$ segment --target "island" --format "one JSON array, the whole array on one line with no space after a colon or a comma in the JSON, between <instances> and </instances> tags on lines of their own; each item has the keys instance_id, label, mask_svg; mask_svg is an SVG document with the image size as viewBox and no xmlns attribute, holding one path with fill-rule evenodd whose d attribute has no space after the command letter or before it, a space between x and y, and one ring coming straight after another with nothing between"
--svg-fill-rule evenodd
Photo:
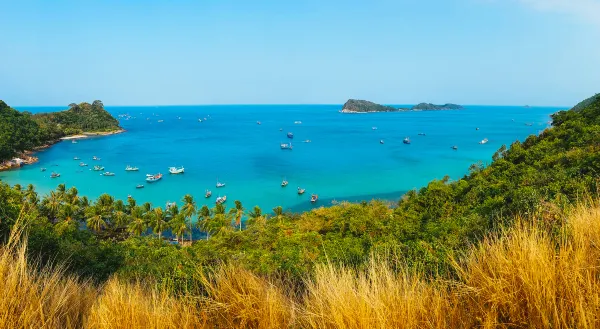
<instances>
[{"instance_id":1,"label":"island","mask_svg":"<svg viewBox=\"0 0 600 329\"><path fill-rule=\"evenodd\" d=\"M396 108L389 106L382 105L368 101L364 100L349 99L343 106L341 113L363 113L386 112L390 112L399 111Z\"/></svg>"},{"instance_id":2,"label":"island","mask_svg":"<svg viewBox=\"0 0 600 329\"><path fill-rule=\"evenodd\" d=\"M28 112L20 112L8 106L4 101L0 100L0 170L5 170L36 162L37 158L32 155L36 151L48 147L64 139L81 138L97 135L109 135L123 132L118 120L105 110L103 104L99 99L91 103L84 102L79 104L71 103L68 109L57 112L33 114Z\"/></svg>"},{"instance_id":3,"label":"island","mask_svg":"<svg viewBox=\"0 0 600 329\"><path fill-rule=\"evenodd\" d=\"M440 110L459 110L464 108L460 105L448 103L443 105L438 105L430 103L421 103L417 105L416 105L411 108L411 110L431 111Z\"/></svg>"}]
</instances>

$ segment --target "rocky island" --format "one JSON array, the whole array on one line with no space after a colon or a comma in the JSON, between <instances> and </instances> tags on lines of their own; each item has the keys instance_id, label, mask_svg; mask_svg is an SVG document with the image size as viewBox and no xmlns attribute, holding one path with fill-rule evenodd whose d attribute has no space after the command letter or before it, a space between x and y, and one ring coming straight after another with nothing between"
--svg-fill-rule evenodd
<instances>
[{"instance_id":1,"label":"rocky island","mask_svg":"<svg viewBox=\"0 0 600 329\"><path fill-rule=\"evenodd\" d=\"M438 105L430 103L421 103L417 105L416 105L411 108L411 110L431 111L438 110L459 110L464 108L460 105L448 103L443 105Z\"/></svg>"},{"instance_id":2,"label":"rocky island","mask_svg":"<svg viewBox=\"0 0 600 329\"><path fill-rule=\"evenodd\" d=\"M385 112L390 112L399 111L396 108L389 106L382 105L368 101L364 100L349 99L343 106L341 113L362 113Z\"/></svg>"}]
</instances>

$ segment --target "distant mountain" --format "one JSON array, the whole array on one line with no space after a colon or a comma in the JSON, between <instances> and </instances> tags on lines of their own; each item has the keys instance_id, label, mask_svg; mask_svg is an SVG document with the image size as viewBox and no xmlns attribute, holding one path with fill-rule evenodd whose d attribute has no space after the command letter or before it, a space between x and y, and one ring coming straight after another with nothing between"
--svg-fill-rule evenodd
<instances>
[{"instance_id":1,"label":"distant mountain","mask_svg":"<svg viewBox=\"0 0 600 329\"><path fill-rule=\"evenodd\" d=\"M377 104L369 101L363 100L349 99L344 105L341 111L343 113L361 113L384 112L392 112L399 110L393 107Z\"/></svg>"},{"instance_id":2,"label":"distant mountain","mask_svg":"<svg viewBox=\"0 0 600 329\"><path fill-rule=\"evenodd\" d=\"M571 109L572 111L577 112L587 107L595 101L600 99L600 93L597 94L584 100L580 102Z\"/></svg>"},{"instance_id":3,"label":"distant mountain","mask_svg":"<svg viewBox=\"0 0 600 329\"><path fill-rule=\"evenodd\" d=\"M448 103L443 105L439 105L428 103L421 103L417 105L412 107L411 110L457 110L465 108L460 105Z\"/></svg>"}]
</instances>

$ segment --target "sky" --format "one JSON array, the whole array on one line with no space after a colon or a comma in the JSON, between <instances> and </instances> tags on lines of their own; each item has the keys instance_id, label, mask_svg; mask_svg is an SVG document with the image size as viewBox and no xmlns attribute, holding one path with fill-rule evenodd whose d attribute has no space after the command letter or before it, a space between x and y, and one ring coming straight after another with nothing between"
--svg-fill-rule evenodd
<instances>
[{"instance_id":1,"label":"sky","mask_svg":"<svg viewBox=\"0 0 600 329\"><path fill-rule=\"evenodd\" d=\"M341 104L351 97L386 104L413 104L421 102L498 105L569 106L600 91L600 0L254 0L198 0L194 1L118 0L69 1L65 0L0 0L0 98L13 106L52 106L99 99L108 105L274 104Z\"/></svg>"}]
</instances>

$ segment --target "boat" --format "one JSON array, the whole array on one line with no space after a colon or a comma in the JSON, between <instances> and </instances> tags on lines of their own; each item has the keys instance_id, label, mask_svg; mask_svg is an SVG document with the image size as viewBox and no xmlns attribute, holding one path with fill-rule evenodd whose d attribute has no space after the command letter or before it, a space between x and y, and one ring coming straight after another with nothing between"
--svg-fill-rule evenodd
<instances>
[{"instance_id":1,"label":"boat","mask_svg":"<svg viewBox=\"0 0 600 329\"><path fill-rule=\"evenodd\" d=\"M483 140L478 143L480 144L484 144L488 143L488 139L486 138L483 139Z\"/></svg>"},{"instance_id":2,"label":"boat","mask_svg":"<svg viewBox=\"0 0 600 329\"><path fill-rule=\"evenodd\" d=\"M478 126L476 129L477 130L479 130Z\"/></svg>"},{"instance_id":3,"label":"boat","mask_svg":"<svg viewBox=\"0 0 600 329\"><path fill-rule=\"evenodd\" d=\"M372 127L372 130L377 130L379 128L375 127Z\"/></svg>"},{"instance_id":4,"label":"boat","mask_svg":"<svg viewBox=\"0 0 600 329\"><path fill-rule=\"evenodd\" d=\"M281 143L280 146L281 150L282 149L292 150L293 148L292 144L291 143L287 144L289 143Z\"/></svg>"},{"instance_id":5,"label":"boat","mask_svg":"<svg viewBox=\"0 0 600 329\"><path fill-rule=\"evenodd\" d=\"M44 172L48 169L44 168L41 168L40 171L42 172Z\"/></svg>"},{"instance_id":6,"label":"boat","mask_svg":"<svg viewBox=\"0 0 600 329\"><path fill-rule=\"evenodd\" d=\"M302 122L300 121L295 121L294 124L302 124Z\"/></svg>"},{"instance_id":7,"label":"boat","mask_svg":"<svg viewBox=\"0 0 600 329\"><path fill-rule=\"evenodd\" d=\"M137 167L133 167L129 165L127 165L125 169L125 171L139 171L139 168Z\"/></svg>"},{"instance_id":8,"label":"boat","mask_svg":"<svg viewBox=\"0 0 600 329\"><path fill-rule=\"evenodd\" d=\"M451 147L453 150L457 150L459 148L455 145Z\"/></svg>"},{"instance_id":9,"label":"boat","mask_svg":"<svg viewBox=\"0 0 600 329\"><path fill-rule=\"evenodd\" d=\"M312 141L310 140L305 140L302 142L306 143L310 143Z\"/></svg>"},{"instance_id":10,"label":"boat","mask_svg":"<svg viewBox=\"0 0 600 329\"><path fill-rule=\"evenodd\" d=\"M293 139L294 136L293 133L289 132L288 131L287 136L288 138Z\"/></svg>"},{"instance_id":11,"label":"boat","mask_svg":"<svg viewBox=\"0 0 600 329\"><path fill-rule=\"evenodd\" d=\"M76 144L78 142L76 140L72 140L72 144Z\"/></svg>"},{"instance_id":12,"label":"boat","mask_svg":"<svg viewBox=\"0 0 600 329\"><path fill-rule=\"evenodd\" d=\"M198 122L202 122L202 119L198 119Z\"/></svg>"},{"instance_id":13,"label":"boat","mask_svg":"<svg viewBox=\"0 0 600 329\"><path fill-rule=\"evenodd\" d=\"M98 165L94 166L93 170L96 171L100 171L104 170L104 166L101 166Z\"/></svg>"},{"instance_id":14,"label":"boat","mask_svg":"<svg viewBox=\"0 0 600 329\"><path fill-rule=\"evenodd\" d=\"M316 203L318 199L318 195L316 194L312 194L311 197L311 203Z\"/></svg>"},{"instance_id":15,"label":"boat","mask_svg":"<svg viewBox=\"0 0 600 329\"><path fill-rule=\"evenodd\" d=\"M280 127L279 131L283 131L282 127L281 129Z\"/></svg>"},{"instance_id":16,"label":"boat","mask_svg":"<svg viewBox=\"0 0 600 329\"><path fill-rule=\"evenodd\" d=\"M257 125L261 125L261 122L259 121L257 121Z\"/></svg>"},{"instance_id":17,"label":"boat","mask_svg":"<svg viewBox=\"0 0 600 329\"><path fill-rule=\"evenodd\" d=\"M419 136L426 136L426 134L424 133L418 133Z\"/></svg>"},{"instance_id":18,"label":"boat","mask_svg":"<svg viewBox=\"0 0 600 329\"><path fill-rule=\"evenodd\" d=\"M148 177L152 177L156 175L150 174L146 174L147 179Z\"/></svg>"},{"instance_id":19,"label":"boat","mask_svg":"<svg viewBox=\"0 0 600 329\"><path fill-rule=\"evenodd\" d=\"M411 142L409 138L410 137L406 137L403 141L404 144L410 144Z\"/></svg>"},{"instance_id":20,"label":"boat","mask_svg":"<svg viewBox=\"0 0 600 329\"><path fill-rule=\"evenodd\" d=\"M156 122L160 123L164 122L164 120L159 120Z\"/></svg>"},{"instance_id":21,"label":"boat","mask_svg":"<svg viewBox=\"0 0 600 329\"><path fill-rule=\"evenodd\" d=\"M216 202L216 204L221 204L226 202L227 198L226 196L220 197L221 196L217 197Z\"/></svg>"},{"instance_id":22,"label":"boat","mask_svg":"<svg viewBox=\"0 0 600 329\"><path fill-rule=\"evenodd\" d=\"M115 176L115 173L109 172L105 172L101 175L106 176Z\"/></svg>"},{"instance_id":23,"label":"boat","mask_svg":"<svg viewBox=\"0 0 600 329\"><path fill-rule=\"evenodd\" d=\"M305 189L303 189L299 187L298 186L297 191L298 195L301 195L305 193Z\"/></svg>"},{"instance_id":24,"label":"boat","mask_svg":"<svg viewBox=\"0 0 600 329\"><path fill-rule=\"evenodd\" d=\"M180 174L184 173L184 167L176 168L178 167L169 167L169 173L172 174Z\"/></svg>"},{"instance_id":25,"label":"boat","mask_svg":"<svg viewBox=\"0 0 600 329\"><path fill-rule=\"evenodd\" d=\"M212 191L208 190L206 190L205 193L205 198L210 198L212 195Z\"/></svg>"},{"instance_id":26,"label":"boat","mask_svg":"<svg viewBox=\"0 0 600 329\"><path fill-rule=\"evenodd\" d=\"M83 162L80 162L79 166L82 167L87 166L89 165Z\"/></svg>"},{"instance_id":27,"label":"boat","mask_svg":"<svg viewBox=\"0 0 600 329\"><path fill-rule=\"evenodd\" d=\"M139 189L144 188L144 185L140 184L139 183L136 187L136 189Z\"/></svg>"},{"instance_id":28,"label":"boat","mask_svg":"<svg viewBox=\"0 0 600 329\"><path fill-rule=\"evenodd\" d=\"M288 181L285 179L284 179L281 184L281 187L286 187L288 185Z\"/></svg>"},{"instance_id":29,"label":"boat","mask_svg":"<svg viewBox=\"0 0 600 329\"><path fill-rule=\"evenodd\" d=\"M102 159L96 156L93 156L92 160L98 161Z\"/></svg>"},{"instance_id":30,"label":"boat","mask_svg":"<svg viewBox=\"0 0 600 329\"><path fill-rule=\"evenodd\" d=\"M53 178L55 178L60 177L60 173L58 173L52 172L50 177Z\"/></svg>"},{"instance_id":31,"label":"boat","mask_svg":"<svg viewBox=\"0 0 600 329\"><path fill-rule=\"evenodd\" d=\"M226 184L224 183L222 183L217 180L216 187L218 188L225 187Z\"/></svg>"},{"instance_id":32,"label":"boat","mask_svg":"<svg viewBox=\"0 0 600 329\"><path fill-rule=\"evenodd\" d=\"M380 144L384 144L384 140L380 140Z\"/></svg>"},{"instance_id":33,"label":"boat","mask_svg":"<svg viewBox=\"0 0 600 329\"><path fill-rule=\"evenodd\" d=\"M533 126L533 123L525 123L526 126Z\"/></svg>"},{"instance_id":34,"label":"boat","mask_svg":"<svg viewBox=\"0 0 600 329\"><path fill-rule=\"evenodd\" d=\"M80 160L80 158L76 156L76 157L73 158L73 160Z\"/></svg>"},{"instance_id":35,"label":"boat","mask_svg":"<svg viewBox=\"0 0 600 329\"><path fill-rule=\"evenodd\" d=\"M146 180L148 183L152 183L157 181L161 179L162 178L162 174L158 173L160 174L153 175L149 177L146 178Z\"/></svg>"}]
</instances>

